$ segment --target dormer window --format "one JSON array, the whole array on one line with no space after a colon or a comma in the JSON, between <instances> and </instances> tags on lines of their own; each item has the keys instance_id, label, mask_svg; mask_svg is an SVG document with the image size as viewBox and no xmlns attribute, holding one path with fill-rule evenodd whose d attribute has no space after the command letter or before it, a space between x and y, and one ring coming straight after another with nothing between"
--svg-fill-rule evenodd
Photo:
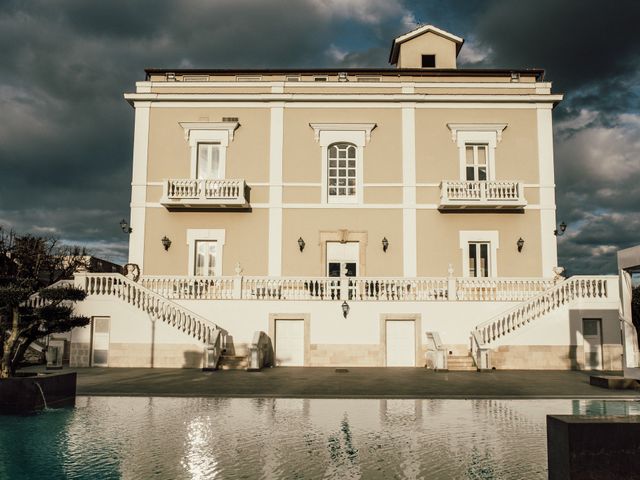
<instances>
[{"instance_id":1,"label":"dormer window","mask_svg":"<svg viewBox=\"0 0 640 480\"><path fill-rule=\"evenodd\" d=\"M436 66L436 62L435 55L433 54L424 54L421 56L421 60L422 64L421 63L422 68L435 68Z\"/></svg>"}]
</instances>

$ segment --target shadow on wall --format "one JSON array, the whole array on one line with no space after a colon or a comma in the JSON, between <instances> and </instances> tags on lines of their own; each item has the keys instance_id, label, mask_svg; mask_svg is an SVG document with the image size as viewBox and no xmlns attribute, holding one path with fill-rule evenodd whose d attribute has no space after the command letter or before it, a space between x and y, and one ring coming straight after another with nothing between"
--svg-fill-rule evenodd
<instances>
[{"instance_id":1,"label":"shadow on wall","mask_svg":"<svg viewBox=\"0 0 640 480\"><path fill-rule=\"evenodd\" d=\"M236 352L234 342L234 336L228 334L224 336L224 349L223 351L225 355L229 355L232 356L236 355Z\"/></svg>"},{"instance_id":2,"label":"shadow on wall","mask_svg":"<svg viewBox=\"0 0 640 480\"><path fill-rule=\"evenodd\" d=\"M202 368L203 364L203 352L199 351L184 351L184 363L182 368Z\"/></svg>"},{"instance_id":3,"label":"shadow on wall","mask_svg":"<svg viewBox=\"0 0 640 480\"><path fill-rule=\"evenodd\" d=\"M617 353L616 346L620 349L620 355L622 343L618 310L610 309L571 309L569 313L570 317L570 356L572 369L582 370L586 368L585 362L584 339L582 332L584 319L596 319L601 320L601 361L603 370L619 370L622 368L621 359L616 357Z\"/></svg>"}]
</instances>

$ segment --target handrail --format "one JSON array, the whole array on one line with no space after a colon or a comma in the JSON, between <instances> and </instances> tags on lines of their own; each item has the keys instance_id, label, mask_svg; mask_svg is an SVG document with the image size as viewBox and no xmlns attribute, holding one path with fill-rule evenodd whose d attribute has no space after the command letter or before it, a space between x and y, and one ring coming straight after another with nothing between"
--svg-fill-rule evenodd
<instances>
[{"instance_id":1,"label":"handrail","mask_svg":"<svg viewBox=\"0 0 640 480\"><path fill-rule=\"evenodd\" d=\"M114 296L135 307L186 333L192 337L204 343L208 344L213 340L215 332L220 329L216 324L155 292L138 283L134 282L120 274L88 273L81 273L74 276L75 285L85 290L87 295L104 296Z\"/></svg>"},{"instance_id":2,"label":"handrail","mask_svg":"<svg viewBox=\"0 0 640 480\"><path fill-rule=\"evenodd\" d=\"M265 332L261 331L255 331L252 342L249 348L249 365L247 369L249 371L258 371L267 366L273 366L273 350L271 340Z\"/></svg>"},{"instance_id":3,"label":"handrail","mask_svg":"<svg viewBox=\"0 0 640 480\"><path fill-rule=\"evenodd\" d=\"M226 277L189 276L181 277L156 276L144 276L139 279L139 284L150 290L159 294L168 299L184 299L207 300L229 299L233 298L234 277Z\"/></svg>"},{"instance_id":4,"label":"handrail","mask_svg":"<svg viewBox=\"0 0 640 480\"><path fill-rule=\"evenodd\" d=\"M513 180L495 180L477 181L455 180L443 180L441 183L441 200L444 202L487 202L526 203L524 199L523 190L521 182Z\"/></svg>"},{"instance_id":5,"label":"handrail","mask_svg":"<svg viewBox=\"0 0 640 480\"><path fill-rule=\"evenodd\" d=\"M477 325L472 333L478 344L478 348L482 348L501 337L528 323L577 299L585 299L608 298L609 294L608 280L618 278L615 276L574 276L538 295L495 316Z\"/></svg>"},{"instance_id":6,"label":"handrail","mask_svg":"<svg viewBox=\"0 0 640 480\"><path fill-rule=\"evenodd\" d=\"M139 283L145 287L169 299L188 300L229 300L233 299L260 300L314 300L397 301L522 301L540 294L555 284L551 278L503 277L487 278L423 277L289 277L245 276L208 277L204 276L143 276Z\"/></svg>"}]
</instances>

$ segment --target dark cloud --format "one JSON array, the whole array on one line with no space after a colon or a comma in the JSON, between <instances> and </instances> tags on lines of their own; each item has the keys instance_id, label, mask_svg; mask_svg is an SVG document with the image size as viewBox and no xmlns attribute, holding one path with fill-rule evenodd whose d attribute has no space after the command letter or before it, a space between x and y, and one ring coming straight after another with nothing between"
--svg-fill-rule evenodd
<instances>
[{"instance_id":1,"label":"dark cloud","mask_svg":"<svg viewBox=\"0 0 640 480\"><path fill-rule=\"evenodd\" d=\"M118 228L120 218L129 216L133 110L122 100L122 92L133 90L145 67L311 67L315 66L386 67L391 39L420 23L431 23L466 38L460 64L470 67L543 67L556 90L566 92L566 100L556 110L556 172L559 218L570 223L569 233L560 242L560 263L577 272L611 272L615 268L612 251L617 247L640 242L633 226L640 205L639 124L640 36L635 34L640 2L620 0L609 4L594 0L545 0L533 2L458 0L448 2L396 0L216 0L171 1L167 0L88 2L83 0L33 1L5 0L0 7L0 110L0 224L10 224L20 231L53 232L72 243L87 243L105 257L121 261L126 258L127 239Z\"/></svg>"}]
</instances>

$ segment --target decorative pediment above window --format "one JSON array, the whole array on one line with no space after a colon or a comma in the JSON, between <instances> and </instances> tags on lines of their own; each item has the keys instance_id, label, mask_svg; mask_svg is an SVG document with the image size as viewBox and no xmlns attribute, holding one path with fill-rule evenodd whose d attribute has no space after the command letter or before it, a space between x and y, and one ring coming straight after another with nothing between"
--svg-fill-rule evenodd
<instances>
[{"instance_id":1,"label":"decorative pediment above window","mask_svg":"<svg viewBox=\"0 0 640 480\"><path fill-rule=\"evenodd\" d=\"M233 141L235 130L240 126L239 122L236 121L232 122L179 122L180 126L184 129L185 140L189 142L195 137L202 137L206 138L212 134L215 139L226 139L225 146L229 141Z\"/></svg>"},{"instance_id":2,"label":"decorative pediment above window","mask_svg":"<svg viewBox=\"0 0 640 480\"><path fill-rule=\"evenodd\" d=\"M502 132L508 125L504 123L500 124L485 124L477 123L479 124L465 123L448 123L447 126L450 130L452 135L452 139L454 142L458 142L459 133L472 133L476 134L483 133L490 135L494 133L496 142L499 143L502 138Z\"/></svg>"},{"instance_id":3,"label":"decorative pediment above window","mask_svg":"<svg viewBox=\"0 0 640 480\"><path fill-rule=\"evenodd\" d=\"M314 130L314 138L320 145L325 146L335 141L340 141L339 136L344 141L349 141L362 148L370 140L371 132L377 125L374 123L309 123L310 127Z\"/></svg>"}]
</instances>

